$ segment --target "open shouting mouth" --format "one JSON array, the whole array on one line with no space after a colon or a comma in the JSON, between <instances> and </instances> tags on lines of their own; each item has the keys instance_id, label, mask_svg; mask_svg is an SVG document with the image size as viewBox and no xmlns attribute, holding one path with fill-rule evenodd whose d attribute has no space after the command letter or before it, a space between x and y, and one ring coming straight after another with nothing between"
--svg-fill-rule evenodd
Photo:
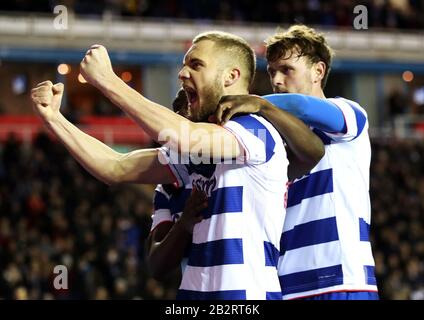
<instances>
[{"instance_id":1,"label":"open shouting mouth","mask_svg":"<svg viewBox=\"0 0 424 320\"><path fill-rule=\"evenodd\" d=\"M187 96L189 107L194 104L198 101L198 96L197 91L193 88L190 87L186 85L183 85L183 88Z\"/></svg>"}]
</instances>

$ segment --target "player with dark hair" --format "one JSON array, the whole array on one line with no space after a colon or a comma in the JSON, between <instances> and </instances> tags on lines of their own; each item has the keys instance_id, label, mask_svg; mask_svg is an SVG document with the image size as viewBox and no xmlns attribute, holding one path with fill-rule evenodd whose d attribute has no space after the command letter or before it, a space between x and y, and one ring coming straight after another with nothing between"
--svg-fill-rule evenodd
<instances>
[{"instance_id":1,"label":"player with dark hair","mask_svg":"<svg viewBox=\"0 0 424 320\"><path fill-rule=\"evenodd\" d=\"M371 152L366 111L357 103L341 97L327 99L323 91L330 69L333 54L323 35L304 25L294 25L286 31L280 31L266 40L268 71L275 94L263 98L248 96L224 97L217 112L218 122L224 123L237 113L253 112L262 115L274 124L279 120L281 109L290 112L312 127L314 132L321 138L325 145L325 154L318 164L308 174L292 181L288 191L287 212L281 242L281 248L278 269L284 299L355 299L368 300L378 299L374 262L369 235L371 216L369 189L369 179Z\"/></svg>"}]
</instances>

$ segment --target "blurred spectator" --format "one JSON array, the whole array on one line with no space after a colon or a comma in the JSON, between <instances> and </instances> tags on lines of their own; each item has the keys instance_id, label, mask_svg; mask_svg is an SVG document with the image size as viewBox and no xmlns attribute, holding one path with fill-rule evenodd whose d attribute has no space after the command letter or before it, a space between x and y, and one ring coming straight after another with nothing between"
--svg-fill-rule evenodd
<instances>
[{"instance_id":1,"label":"blurred spectator","mask_svg":"<svg viewBox=\"0 0 424 320\"><path fill-rule=\"evenodd\" d=\"M389 139L389 141L373 141L373 158L371 168L371 183L370 190L373 213L372 241L376 254L376 271L381 297L385 299L411 299L418 296L424 285L424 225L423 221L424 207L424 185L423 181L424 173L424 143L420 141L414 141Z\"/></svg>"},{"instance_id":2,"label":"blurred spectator","mask_svg":"<svg viewBox=\"0 0 424 320\"><path fill-rule=\"evenodd\" d=\"M413 103L412 105L413 113L418 114L424 114L424 86L420 86L422 87L415 88L413 92Z\"/></svg>"},{"instance_id":3,"label":"blurred spectator","mask_svg":"<svg viewBox=\"0 0 424 320\"><path fill-rule=\"evenodd\" d=\"M404 114L409 112L410 102L406 94L401 91L398 87L394 87L391 91L388 97L389 117L391 118L401 114Z\"/></svg>"},{"instance_id":4,"label":"blurred spectator","mask_svg":"<svg viewBox=\"0 0 424 320\"><path fill-rule=\"evenodd\" d=\"M391 90L387 98L387 102L386 104L387 108L386 117L386 122L392 127L394 127L396 117L400 115L408 114L408 113L412 112L411 107L411 103L407 95L401 91L398 87L391 88Z\"/></svg>"},{"instance_id":5,"label":"blurred spectator","mask_svg":"<svg viewBox=\"0 0 424 320\"><path fill-rule=\"evenodd\" d=\"M152 188L147 194L135 185L129 186L107 187L90 176L71 159L66 150L51 141L45 134L40 134L32 146L22 145L12 136L1 146L0 157L0 299L118 299L145 298L145 287L149 277L144 264L144 243L150 228L151 202ZM68 267L68 290L53 288L54 276L53 269L58 264ZM168 289L158 286L164 293Z\"/></svg>"},{"instance_id":6,"label":"blurred spectator","mask_svg":"<svg viewBox=\"0 0 424 320\"><path fill-rule=\"evenodd\" d=\"M55 5L64 4L78 15L89 15L94 18L99 17L106 13L116 15L139 17L148 17L174 19L179 18L209 21L217 20L224 21L238 21L287 24L298 23L318 24L330 27L350 27L354 18L353 9L358 3L352 0L339 0L335 1L325 0L300 0L296 1L268 0L265 5L253 0L230 0L225 2L216 0L107 0L84 1L80 0L54 1L43 0L41 1L19 0L19 1L0 2L0 11L13 11L52 12ZM424 6L423 1L394 0L364 0L359 4L367 6L369 17L369 27L408 29L424 29Z\"/></svg>"},{"instance_id":7,"label":"blurred spectator","mask_svg":"<svg viewBox=\"0 0 424 320\"><path fill-rule=\"evenodd\" d=\"M176 274L161 284L153 279L145 263L144 245L150 226L152 188L141 189L134 185L107 187L90 176L72 159L61 145L53 142L44 134L40 134L32 146L23 146L12 136L0 147L0 299L174 299L180 278ZM370 192L373 212L371 233L376 262L376 272L381 299L424 299L424 141L373 140L373 151ZM55 289L53 269L58 264L68 267L68 289Z\"/></svg>"}]
</instances>

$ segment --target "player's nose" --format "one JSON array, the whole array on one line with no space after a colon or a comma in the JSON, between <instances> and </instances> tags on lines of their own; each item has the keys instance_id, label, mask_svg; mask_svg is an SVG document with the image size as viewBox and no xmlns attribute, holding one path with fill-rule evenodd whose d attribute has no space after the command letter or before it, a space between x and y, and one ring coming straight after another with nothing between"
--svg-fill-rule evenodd
<instances>
[{"instance_id":1,"label":"player's nose","mask_svg":"<svg viewBox=\"0 0 424 320\"><path fill-rule=\"evenodd\" d=\"M274 87L280 87L284 86L284 76L281 74L277 72L274 76L272 76L271 80L273 88Z\"/></svg>"},{"instance_id":2,"label":"player's nose","mask_svg":"<svg viewBox=\"0 0 424 320\"><path fill-rule=\"evenodd\" d=\"M191 78L190 77L190 75L188 69L185 67L184 67L179 71L178 76L179 80L183 80Z\"/></svg>"}]
</instances>

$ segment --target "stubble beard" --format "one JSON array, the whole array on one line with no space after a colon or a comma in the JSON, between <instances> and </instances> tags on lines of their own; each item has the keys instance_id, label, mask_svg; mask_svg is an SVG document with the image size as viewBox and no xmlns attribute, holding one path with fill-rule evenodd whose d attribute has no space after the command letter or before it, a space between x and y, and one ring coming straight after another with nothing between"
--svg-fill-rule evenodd
<instances>
[{"instance_id":1,"label":"stubble beard","mask_svg":"<svg viewBox=\"0 0 424 320\"><path fill-rule=\"evenodd\" d=\"M219 102L223 95L223 90L219 84L218 80L217 78L211 87L205 90L203 102L199 109L200 109L197 115L195 116L192 114L194 117L194 122L207 122L210 115L214 114L217 108Z\"/></svg>"}]
</instances>

